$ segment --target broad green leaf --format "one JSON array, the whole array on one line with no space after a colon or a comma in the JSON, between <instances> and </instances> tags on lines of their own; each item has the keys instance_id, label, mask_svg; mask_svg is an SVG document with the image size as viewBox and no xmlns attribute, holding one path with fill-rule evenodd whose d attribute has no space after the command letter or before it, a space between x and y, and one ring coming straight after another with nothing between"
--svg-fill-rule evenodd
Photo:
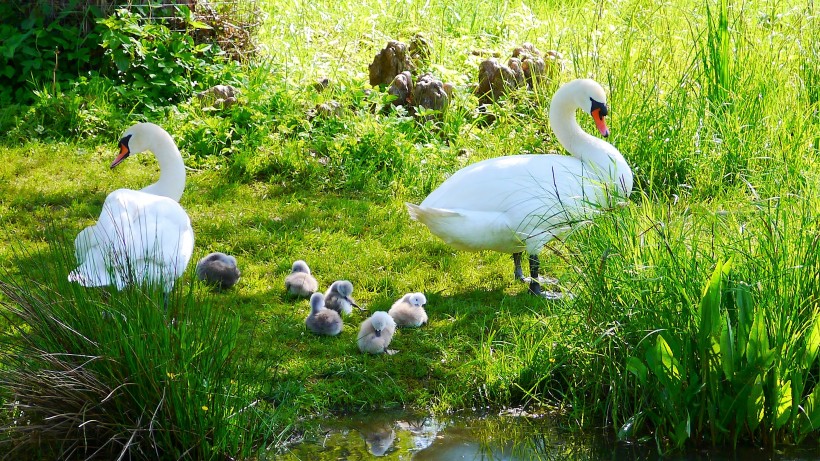
<instances>
[{"instance_id":1,"label":"broad green leaf","mask_svg":"<svg viewBox=\"0 0 820 461\"><path fill-rule=\"evenodd\" d=\"M675 425L674 434L674 438L676 443L678 447L682 446L691 436L691 420L689 415L687 411L686 418L681 420Z\"/></svg>"},{"instance_id":2,"label":"broad green leaf","mask_svg":"<svg viewBox=\"0 0 820 461\"><path fill-rule=\"evenodd\" d=\"M732 405L731 410L733 414L728 414L724 416L727 426L732 419L738 427L742 427L747 418L747 413L749 408L748 404L753 386L751 383L747 383L741 387L741 388L735 396Z\"/></svg>"},{"instance_id":3,"label":"broad green leaf","mask_svg":"<svg viewBox=\"0 0 820 461\"><path fill-rule=\"evenodd\" d=\"M724 273L728 273L730 265L730 260L725 263L718 262L710 278L709 282L704 288L703 294L700 303L700 325L699 336L701 347L705 347L708 343L708 338L719 335L720 321L721 294L722 280Z\"/></svg>"},{"instance_id":4,"label":"broad green leaf","mask_svg":"<svg viewBox=\"0 0 820 461\"><path fill-rule=\"evenodd\" d=\"M637 414L630 417L622 426L617 433L617 440L624 440L628 439L633 435L636 424L640 417L640 414Z\"/></svg>"},{"instance_id":5,"label":"broad green leaf","mask_svg":"<svg viewBox=\"0 0 820 461\"><path fill-rule=\"evenodd\" d=\"M643 364L641 360L635 357L628 357L626 363L627 370L636 376L638 380L641 384L645 384L648 372L647 367Z\"/></svg>"},{"instance_id":6,"label":"broad green leaf","mask_svg":"<svg viewBox=\"0 0 820 461\"><path fill-rule=\"evenodd\" d=\"M760 376L756 377L747 401L747 423L751 431L754 431L760 423L764 414L764 401L762 381Z\"/></svg>"},{"instance_id":7,"label":"broad green leaf","mask_svg":"<svg viewBox=\"0 0 820 461\"><path fill-rule=\"evenodd\" d=\"M732 380L734 376L735 357L734 352L734 339L732 330L728 316L725 315L720 338L720 353L721 363L724 374L727 379Z\"/></svg>"},{"instance_id":8,"label":"broad green leaf","mask_svg":"<svg viewBox=\"0 0 820 461\"><path fill-rule=\"evenodd\" d=\"M792 406L792 395L791 382L789 381L783 382L779 380L779 386L775 410L775 417L774 426L776 430L781 428L790 419Z\"/></svg>"},{"instance_id":9,"label":"broad green leaf","mask_svg":"<svg viewBox=\"0 0 820 461\"><path fill-rule=\"evenodd\" d=\"M19 34L15 33L5 38L0 49L4 58L11 60L14 56L16 48L23 44L28 37L33 32L29 31L24 33Z\"/></svg>"},{"instance_id":10,"label":"broad green leaf","mask_svg":"<svg viewBox=\"0 0 820 461\"><path fill-rule=\"evenodd\" d=\"M193 20L188 23L188 25L195 29L212 29L212 27L206 23L194 20Z\"/></svg>"},{"instance_id":11,"label":"broad green leaf","mask_svg":"<svg viewBox=\"0 0 820 461\"><path fill-rule=\"evenodd\" d=\"M751 295L748 285L739 283L735 290L735 304L737 308L738 321L736 337L738 342L737 347L736 354L740 357L746 353L746 349L753 321L753 307Z\"/></svg>"},{"instance_id":12,"label":"broad green leaf","mask_svg":"<svg viewBox=\"0 0 820 461\"><path fill-rule=\"evenodd\" d=\"M802 430L805 434L820 429L820 385L816 385L812 393L805 398L803 406L806 418L803 421Z\"/></svg>"},{"instance_id":13,"label":"broad green leaf","mask_svg":"<svg viewBox=\"0 0 820 461\"><path fill-rule=\"evenodd\" d=\"M811 328L807 333L805 350L803 360L803 368L808 369L813 365L814 361L817 356L820 345L820 316L815 316Z\"/></svg>"},{"instance_id":14,"label":"broad green leaf","mask_svg":"<svg viewBox=\"0 0 820 461\"><path fill-rule=\"evenodd\" d=\"M766 329L766 324L763 309L756 310L750 333L746 354L747 359L750 364L755 364L765 362L772 354L769 348L769 344L768 335Z\"/></svg>"},{"instance_id":15,"label":"broad green leaf","mask_svg":"<svg viewBox=\"0 0 820 461\"><path fill-rule=\"evenodd\" d=\"M123 72L127 71L130 67L131 61L128 56L123 55L119 54L114 59L116 65L118 69Z\"/></svg>"},{"instance_id":16,"label":"broad green leaf","mask_svg":"<svg viewBox=\"0 0 820 461\"><path fill-rule=\"evenodd\" d=\"M659 334L655 346L647 351L646 357L649 368L673 396L676 398L680 391L680 367L671 349L668 344Z\"/></svg>"},{"instance_id":17,"label":"broad green leaf","mask_svg":"<svg viewBox=\"0 0 820 461\"><path fill-rule=\"evenodd\" d=\"M805 386L804 381L804 377L801 370L796 368L791 370L792 384L792 398L793 402L791 414L792 421L797 421L800 410L799 400L803 394L803 391Z\"/></svg>"}]
</instances>

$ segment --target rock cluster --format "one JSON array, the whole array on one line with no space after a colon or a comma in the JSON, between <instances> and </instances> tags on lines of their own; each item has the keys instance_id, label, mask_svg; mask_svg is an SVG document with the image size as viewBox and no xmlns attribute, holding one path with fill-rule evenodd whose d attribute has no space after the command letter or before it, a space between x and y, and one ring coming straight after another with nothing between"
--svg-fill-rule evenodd
<instances>
[{"instance_id":1,"label":"rock cluster","mask_svg":"<svg viewBox=\"0 0 820 461\"><path fill-rule=\"evenodd\" d=\"M230 107L238 102L237 98L239 94L239 90L230 85L217 85L208 89L196 94L197 99L210 104L212 108L219 109Z\"/></svg>"},{"instance_id":2,"label":"rock cluster","mask_svg":"<svg viewBox=\"0 0 820 461\"><path fill-rule=\"evenodd\" d=\"M561 71L563 67L563 59L559 52L550 50L546 54L542 53L530 43L526 43L514 49L511 57L506 64L501 64L494 58L485 59L479 66L479 82L474 92L479 97L479 104L484 105L497 101L506 94L525 85L531 90L537 86L539 81L547 81L556 77Z\"/></svg>"},{"instance_id":3,"label":"rock cluster","mask_svg":"<svg viewBox=\"0 0 820 461\"><path fill-rule=\"evenodd\" d=\"M386 47L378 53L369 67L370 84L376 86L388 84L387 93L392 96L391 105L405 107L409 113L414 114L419 107L434 110L443 110L447 108L452 97L453 85L441 81L428 72L414 78L416 70L427 66L432 52L432 46L429 40L421 34L416 34L411 40L410 45L394 40L389 41Z\"/></svg>"},{"instance_id":4,"label":"rock cluster","mask_svg":"<svg viewBox=\"0 0 820 461\"><path fill-rule=\"evenodd\" d=\"M394 40L388 42L387 46L378 53L369 67L369 81L371 85L377 86L390 84L394 79L398 75L405 71L414 71L415 67L410 58L407 44Z\"/></svg>"}]
</instances>

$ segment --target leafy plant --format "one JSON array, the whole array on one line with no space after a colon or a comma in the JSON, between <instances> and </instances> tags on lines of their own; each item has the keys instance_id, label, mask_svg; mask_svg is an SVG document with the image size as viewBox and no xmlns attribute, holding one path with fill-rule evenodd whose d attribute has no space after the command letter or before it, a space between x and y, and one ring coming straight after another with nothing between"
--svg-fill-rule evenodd
<instances>
[{"instance_id":1,"label":"leafy plant","mask_svg":"<svg viewBox=\"0 0 820 461\"><path fill-rule=\"evenodd\" d=\"M701 299L696 337L677 337L661 332L646 350L644 359L632 356L627 359L628 369L651 394L656 406L643 415L655 424L659 446L663 437L669 437L675 446L680 447L691 439L706 438L714 443L727 439L736 447L741 436L762 440L774 440L777 432L786 432L798 443L820 427L819 387L815 373L815 360L820 349L820 318L813 317L801 325L792 325L791 334L779 334L771 321L772 315L763 308L755 305L748 285L730 280L731 261L717 264Z\"/></svg>"},{"instance_id":2,"label":"leafy plant","mask_svg":"<svg viewBox=\"0 0 820 461\"><path fill-rule=\"evenodd\" d=\"M45 2L33 2L29 6L12 1L0 3L0 35L4 38L0 44L0 103L7 104L11 102L28 103L32 101L32 88L47 87L53 94L82 73L98 68L101 63L101 54L96 52L99 35L95 29L84 31L82 24L74 20L78 10L80 16L94 16L99 10L79 7L80 1L71 1L53 17L48 17ZM20 21L20 15L25 15L24 19Z\"/></svg>"},{"instance_id":3,"label":"leafy plant","mask_svg":"<svg viewBox=\"0 0 820 461\"><path fill-rule=\"evenodd\" d=\"M225 60L221 58L219 48L208 44L196 44L191 35L185 32L175 32L162 22L149 20L136 9L121 8L110 16L99 21L102 28L101 44L108 62L112 64L117 83L116 91L128 101L135 101L151 107L155 105L169 105L190 97L197 87L207 87L217 82L221 76ZM195 20L186 6L179 6L186 29L209 28L206 24Z\"/></svg>"}]
</instances>

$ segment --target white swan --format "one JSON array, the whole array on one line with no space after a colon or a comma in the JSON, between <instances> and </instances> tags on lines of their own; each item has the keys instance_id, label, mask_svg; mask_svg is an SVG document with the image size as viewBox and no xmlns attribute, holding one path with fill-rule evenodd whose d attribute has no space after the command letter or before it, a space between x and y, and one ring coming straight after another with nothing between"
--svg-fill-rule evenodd
<instances>
[{"instance_id":1,"label":"white swan","mask_svg":"<svg viewBox=\"0 0 820 461\"><path fill-rule=\"evenodd\" d=\"M187 267L193 252L194 236L188 215L178 203L185 186L185 171L182 157L171 136L159 126L149 123L140 123L128 128L119 142L120 153L109 167L113 168L132 154L150 151L157 157L161 175L157 182L140 190L118 189L108 195L97 223L81 231L75 240L75 253L79 266L68 275L69 280L87 286L115 285L119 290L130 284L159 284L167 294Z\"/></svg>"},{"instance_id":2,"label":"white swan","mask_svg":"<svg viewBox=\"0 0 820 461\"><path fill-rule=\"evenodd\" d=\"M410 216L426 225L431 232L456 249L469 251L490 250L513 254L516 278L529 282L530 293L542 295L538 274L539 268L538 254L544 245L554 237L566 234L576 225L587 221L606 208L628 197L633 187L633 175L625 159L614 146L583 131L576 121L575 114L577 108L591 114L601 135L606 137L609 133L603 118L608 112L605 92L598 83L587 79L578 79L565 84L555 93L550 106L550 124L558 140L572 156L560 155L516 155L487 159L459 170L434 191L419 205L407 204ZM524 250L529 254L530 278L526 279L521 268L521 254Z\"/></svg>"}]
</instances>

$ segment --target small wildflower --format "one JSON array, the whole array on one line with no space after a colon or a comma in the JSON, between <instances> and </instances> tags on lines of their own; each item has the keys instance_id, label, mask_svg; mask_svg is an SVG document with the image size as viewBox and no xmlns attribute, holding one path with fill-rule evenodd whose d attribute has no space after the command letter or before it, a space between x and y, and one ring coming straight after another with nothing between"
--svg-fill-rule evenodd
<instances>
[{"instance_id":1,"label":"small wildflower","mask_svg":"<svg viewBox=\"0 0 820 461\"><path fill-rule=\"evenodd\" d=\"M203 405L202 407L201 407L203 411L208 411L208 406Z\"/></svg>"},{"instance_id":2,"label":"small wildflower","mask_svg":"<svg viewBox=\"0 0 820 461\"><path fill-rule=\"evenodd\" d=\"M556 359L555 361L555 358L549 358L549 362L551 363L555 363Z\"/></svg>"}]
</instances>

